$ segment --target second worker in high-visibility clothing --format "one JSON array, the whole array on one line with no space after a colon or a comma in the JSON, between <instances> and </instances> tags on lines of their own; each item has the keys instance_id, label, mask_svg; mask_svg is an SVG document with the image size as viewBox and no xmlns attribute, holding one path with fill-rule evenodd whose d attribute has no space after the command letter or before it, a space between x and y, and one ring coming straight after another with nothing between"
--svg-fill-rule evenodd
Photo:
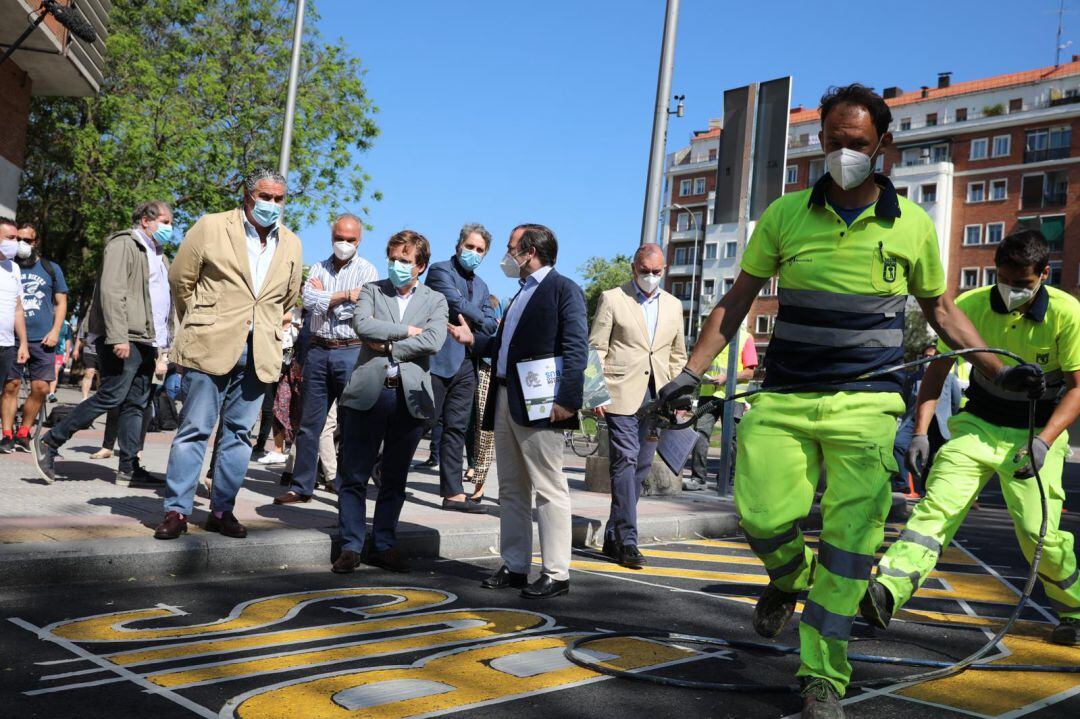
<instances>
[{"instance_id":1,"label":"second worker in high-visibility clothing","mask_svg":"<svg viewBox=\"0 0 1080 719\"><path fill-rule=\"evenodd\" d=\"M891 111L879 95L858 84L830 90L821 100L821 137L829 172L810 189L783 195L764 211L747 246L734 286L711 312L685 370L657 395L662 410L693 392L713 358L723 349L769 277L779 275L779 312L765 358L765 389L799 385L801 390L755 395L739 427L735 495L740 524L754 552L764 562L770 581L755 606L754 627L761 636L778 636L794 612L798 594L809 589L800 624L803 718L812 719L843 717L840 700L851 676L846 644L883 534L890 501L890 474L897 470L891 454L897 418L904 410L900 372L863 381L852 378L902 362L905 305L909 293L915 296L935 331L953 348L984 346L969 320L948 300L933 222L919 206L898 194L886 176L872 173L873 160L890 142ZM994 355L977 355L972 362L998 384L1021 390L1039 374L1029 366L1006 370ZM806 544L799 527L812 505L823 461L828 480L821 503L823 524L817 558Z\"/></svg>"},{"instance_id":2,"label":"second worker in high-visibility clothing","mask_svg":"<svg viewBox=\"0 0 1080 719\"><path fill-rule=\"evenodd\" d=\"M927 480L927 495L917 504L904 530L879 562L877 577L871 580L861 608L863 617L884 629L895 611L907 602L927 578L985 484L996 474L1023 554L1030 562L1038 541L1042 519L1042 505L1032 466L1038 470L1047 495L1047 530L1039 570L1044 589L1060 620L1050 640L1061 645L1080 645L1080 579L1072 534L1059 528L1063 500L1062 469L1069 450L1067 429L1080 415L1080 303L1072 295L1044 284L1049 276L1049 246L1037 230L1023 230L1006 237L996 250L997 285L970 290L956 301L991 346L1006 349L1043 368L1048 386L1035 407L1034 454L1028 451L1029 400L1025 394L1006 393L977 372L972 373L966 408L949 421L952 437L939 452ZM926 373L918 399L915 434L907 455L909 465L924 464L929 446L927 432L942 385L954 362L951 358L932 363Z\"/></svg>"}]
</instances>

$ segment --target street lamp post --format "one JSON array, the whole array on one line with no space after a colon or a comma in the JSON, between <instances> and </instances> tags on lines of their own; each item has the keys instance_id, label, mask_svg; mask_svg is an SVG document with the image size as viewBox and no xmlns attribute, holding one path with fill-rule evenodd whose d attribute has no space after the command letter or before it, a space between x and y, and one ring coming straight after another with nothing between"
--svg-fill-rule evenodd
<instances>
[{"instance_id":1,"label":"street lamp post","mask_svg":"<svg viewBox=\"0 0 1080 719\"><path fill-rule=\"evenodd\" d=\"M690 217L694 234L694 243L692 273L691 295L690 300L690 312L687 323L686 334L688 341L691 335L691 329L696 321L695 312L695 296L697 285L698 246L700 233L700 228L695 213L682 204L672 203L666 209L678 209L687 213Z\"/></svg>"},{"instance_id":2,"label":"street lamp post","mask_svg":"<svg viewBox=\"0 0 1080 719\"><path fill-rule=\"evenodd\" d=\"M656 96L655 100L652 136L647 174L646 191L640 245L656 243L657 219L661 212L663 172L669 111L669 100L673 70L679 8L679 0L667 0ZM681 114L682 100L679 99L679 111Z\"/></svg>"},{"instance_id":3,"label":"street lamp post","mask_svg":"<svg viewBox=\"0 0 1080 719\"><path fill-rule=\"evenodd\" d=\"M279 172L287 178L289 165L299 69L302 46L302 40L305 5L305 0L296 0L293 39L287 89L286 104L280 153Z\"/></svg>"}]
</instances>

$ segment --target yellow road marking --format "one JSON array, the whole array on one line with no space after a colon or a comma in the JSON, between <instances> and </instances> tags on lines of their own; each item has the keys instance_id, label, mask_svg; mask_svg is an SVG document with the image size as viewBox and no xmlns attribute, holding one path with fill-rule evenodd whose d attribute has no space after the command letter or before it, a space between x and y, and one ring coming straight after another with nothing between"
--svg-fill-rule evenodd
<instances>
[{"instance_id":1,"label":"yellow road marking","mask_svg":"<svg viewBox=\"0 0 1080 719\"><path fill-rule=\"evenodd\" d=\"M484 625L417 635L395 636L384 640L350 646L315 650L267 658L248 658L195 669L159 673L148 677L149 681L164 687L172 688L194 683L226 679L348 660L362 659L374 655L394 654L474 640L483 640L526 630L541 626L546 620L544 616L531 612L500 609L454 611L388 620L385 629L411 625L421 627L434 623L464 620L480 620ZM303 713L296 716L307 716Z\"/></svg>"},{"instance_id":2,"label":"yellow road marking","mask_svg":"<svg viewBox=\"0 0 1080 719\"><path fill-rule=\"evenodd\" d=\"M454 711L482 702L503 701L600 678L594 671L561 662L548 669L522 676L498 670L499 660L528 653L563 649L576 635L538 637L460 650L421 660L413 666L377 668L294 682L260 691L244 699L234 713L241 719L337 719L364 717L368 719L400 719ZM697 652L637 639L616 638L592 643L589 651L615 655L607 664L625 670L641 669L693 657ZM426 696L401 699L389 698L378 704L378 685L391 682L411 683L430 690ZM370 693L360 695L375 703L359 708L349 709L348 698L370 687Z\"/></svg>"},{"instance_id":3,"label":"yellow road marking","mask_svg":"<svg viewBox=\"0 0 1080 719\"><path fill-rule=\"evenodd\" d=\"M154 608L112 613L58 623L48 628L55 635L72 641L93 642L137 641L188 637L204 634L236 632L268 626L289 618L307 604L328 599L369 596L391 598L386 604L365 608L365 614L397 613L416 610L445 603L453 597L449 593L436 590L405 588L342 588L276 596L239 605L232 611L234 615L218 621L198 625L155 628L127 629L125 625L139 621L177 616L177 611L167 608Z\"/></svg>"}]
</instances>

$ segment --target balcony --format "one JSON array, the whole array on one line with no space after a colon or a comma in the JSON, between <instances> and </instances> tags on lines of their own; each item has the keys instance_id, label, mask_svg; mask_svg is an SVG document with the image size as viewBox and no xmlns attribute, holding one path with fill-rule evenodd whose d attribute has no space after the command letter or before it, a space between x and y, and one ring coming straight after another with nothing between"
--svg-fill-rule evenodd
<instances>
[{"instance_id":1,"label":"balcony","mask_svg":"<svg viewBox=\"0 0 1080 719\"><path fill-rule=\"evenodd\" d=\"M701 233L699 230L691 229L685 229L683 230L677 230L671 233L670 241L674 242L679 241L691 241L701 238Z\"/></svg>"},{"instance_id":2,"label":"balcony","mask_svg":"<svg viewBox=\"0 0 1080 719\"><path fill-rule=\"evenodd\" d=\"M1050 193L1039 196L1022 196L1021 201L1021 210L1034 210L1038 209L1064 206L1067 202L1067 191Z\"/></svg>"},{"instance_id":3,"label":"balcony","mask_svg":"<svg viewBox=\"0 0 1080 719\"><path fill-rule=\"evenodd\" d=\"M1024 163L1031 163L1070 158L1070 147L1066 146L1064 147L1044 148L1032 150L1025 150L1024 157Z\"/></svg>"}]
</instances>

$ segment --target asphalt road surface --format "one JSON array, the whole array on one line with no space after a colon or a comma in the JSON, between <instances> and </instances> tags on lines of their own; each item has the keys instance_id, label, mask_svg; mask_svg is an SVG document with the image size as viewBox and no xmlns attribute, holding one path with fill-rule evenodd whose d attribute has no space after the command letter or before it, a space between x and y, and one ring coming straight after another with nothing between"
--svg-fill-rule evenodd
<instances>
[{"instance_id":1,"label":"asphalt road surface","mask_svg":"<svg viewBox=\"0 0 1080 719\"><path fill-rule=\"evenodd\" d=\"M756 641L750 622L753 601L767 577L741 538L651 545L647 569L628 571L588 552L576 552L570 595L541 603L479 588L479 581L498 565L496 560L418 562L413 573L399 576L368 567L344 577L320 568L284 568L275 574L230 576L201 581L135 577L124 583L24 589L0 593L0 717L27 717L284 717L565 717L797 717L800 698L790 690L734 694L663 687L602 676L567 663L560 654L569 638L599 630L660 630ZM924 589L886 634L857 622L852 652L956 660L982 645L1011 608L1026 572L1006 514L989 491ZM1080 717L1080 675L971 671L958 678L910 687L901 681L909 668L858 664L855 678L891 677L896 679L869 692L852 692L847 699L847 716L931 719L961 717ZM736 653L632 639L610 639L590 646L594 656L621 668L701 680L791 684L797 659L770 653ZM1035 606L990 658L1008 663L1080 665L1080 650L1046 644L1051 614ZM797 646L797 625L794 621L775 642ZM1063 525L1080 532L1078 515L1069 513Z\"/></svg>"}]
</instances>

